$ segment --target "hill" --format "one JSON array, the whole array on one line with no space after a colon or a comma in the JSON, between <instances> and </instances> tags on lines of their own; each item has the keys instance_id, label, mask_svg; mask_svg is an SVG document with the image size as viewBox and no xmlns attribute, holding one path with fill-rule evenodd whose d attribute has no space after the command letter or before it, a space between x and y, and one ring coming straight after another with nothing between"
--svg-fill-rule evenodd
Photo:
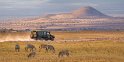
<instances>
[{"instance_id":1,"label":"hill","mask_svg":"<svg viewBox=\"0 0 124 62\"><path fill-rule=\"evenodd\" d=\"M46 16L46 18L57 19L73 19L86 18L100 18L111 17L104 14L92 7L88 6L86 7L82 7L69 13L65 13L55 14L50 14Z\"/></svg>"}]
</instances>

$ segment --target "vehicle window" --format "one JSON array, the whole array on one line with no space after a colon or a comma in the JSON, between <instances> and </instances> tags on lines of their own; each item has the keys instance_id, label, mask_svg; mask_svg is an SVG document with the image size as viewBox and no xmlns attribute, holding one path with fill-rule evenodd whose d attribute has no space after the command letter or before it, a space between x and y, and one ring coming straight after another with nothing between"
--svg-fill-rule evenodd
<instances>
[{"instance_id":1,"label":"vehicle window","mask_svg":"<svg viewBox=\"0 0 124 62\"><path fill-rule=\"evenodd\" d=\"M46 33L48 32L44 32L44 35L48 34Z\"/></svg>"},{"instance_id":2,"label":"vehicle window","mask_svg":"<svg viewBox=\"0 0 124 62\"><path fill-rule=\"evenodd\" d=\"M42 33L41 31L41 35L44 35L43 31Z\"/></svg>"}]
</instances>

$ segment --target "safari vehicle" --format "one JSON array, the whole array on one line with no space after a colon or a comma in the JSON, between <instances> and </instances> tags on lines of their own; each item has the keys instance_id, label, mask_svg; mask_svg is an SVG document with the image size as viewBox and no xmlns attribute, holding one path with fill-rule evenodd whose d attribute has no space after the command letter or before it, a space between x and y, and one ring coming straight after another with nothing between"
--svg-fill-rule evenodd
<instances>
[{"instance_id":1,"label":"safari vehicle","mask_svg":"<svg viewBox=\"0 0 124 62\"><path fill-rule=\"evenodd\" d=\"M53 41L55 37L54 35L50 35L52 34L48 31L31 31L31 36L30 34L31 39L40 40L47 40L45 41L49 40Z\"/></svg>"}]
</instances>

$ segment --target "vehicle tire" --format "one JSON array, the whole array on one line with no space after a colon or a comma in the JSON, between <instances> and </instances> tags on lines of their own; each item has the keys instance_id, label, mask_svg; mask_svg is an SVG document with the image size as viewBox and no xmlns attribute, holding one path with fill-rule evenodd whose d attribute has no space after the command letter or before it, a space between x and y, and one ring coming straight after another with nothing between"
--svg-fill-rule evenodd
<instances>
[{"instance_id":1,"label":"vehicle tire","mask_svg":"<svg viewBox=\"0 0 124 62\"><path fill-rule=\"evenodd\" d=\"M54 38L49 39L52 41L54 41Z\"/></svg>"}]
</instances>

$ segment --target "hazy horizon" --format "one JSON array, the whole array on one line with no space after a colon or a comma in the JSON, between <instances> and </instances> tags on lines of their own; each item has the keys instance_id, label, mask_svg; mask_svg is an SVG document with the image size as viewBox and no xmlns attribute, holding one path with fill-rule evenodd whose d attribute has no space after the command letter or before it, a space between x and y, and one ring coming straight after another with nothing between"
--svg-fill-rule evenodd
<instances>
[{"instance_id":1,"label":"hazy horizon","mask_svg":"<svg viewBox=\"0 0 124 62\"><path fill-rule=\"evenodd\" d=\"M88 6L94 7L96 9L105 14L112 16L124 17L124 6L123 8L124 4L123 5L124 1L124 0L91 0L93 1L89 0L0 0L0 18L13 17L25 17L36 16L40 16L48 14L55 13L68 12L72 11L81 7Z\"/></svg>"}]
</instances>

